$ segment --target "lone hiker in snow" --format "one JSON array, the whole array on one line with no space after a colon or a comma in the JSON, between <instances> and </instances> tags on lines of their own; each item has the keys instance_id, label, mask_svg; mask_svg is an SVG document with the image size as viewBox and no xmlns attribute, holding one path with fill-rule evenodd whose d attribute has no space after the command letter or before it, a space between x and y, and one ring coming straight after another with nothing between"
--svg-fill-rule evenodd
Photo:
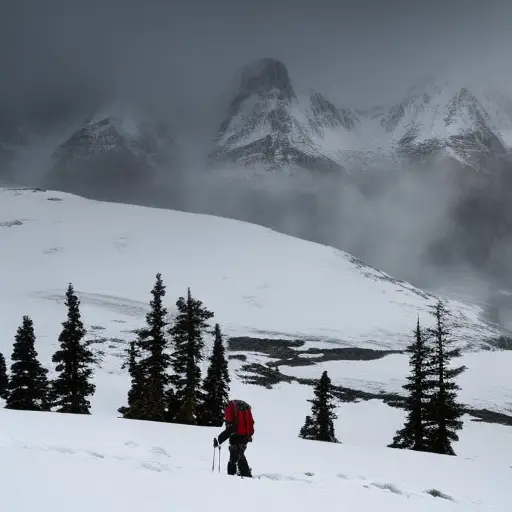
<instances>
[{"instance_id":1,"label":"lone hiker in snow","mask_svg":"<svg viewBox=\"0 0 512 512\"><path fill-rule=\"evenodd\" d=\"M227 465L227 473L230 475L235 475L238 467L241 477L252 477L251 470L245 456L245 452L248 442L252 442L252 437L254 433L254 422L252 414L251 406L242 400L233 400L228 403L225 412L225 430L221 432L218 438L214 438L213 444L215 448L218 447L229 438L229 448L230 454L229 461Z\"/></svg>"}]
</instances>

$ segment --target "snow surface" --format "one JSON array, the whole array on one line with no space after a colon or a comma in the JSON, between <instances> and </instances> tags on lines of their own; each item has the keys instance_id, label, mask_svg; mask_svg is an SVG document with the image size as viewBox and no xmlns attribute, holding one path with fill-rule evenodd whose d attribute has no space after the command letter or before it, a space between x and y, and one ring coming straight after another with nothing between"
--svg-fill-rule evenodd
<instances>
[{"instance_id":1,"label":"snow surface","mask_svg":"<svg viewBox=\"0 0 512 512\"><path fill-rule=\"evenodd\" d=\"M226 448L222 453L221 473L211 471L213 438L220 430L117 419L117 408L125 403L129 380L120 358L133 329L142 325L156 271L161 271L168 287L168 304L172 317L174 301L190 285L194 294L214 310L226 333L305 339L308 346L325 347L341 346L404 347L418 312L423 315L434 298L361 264L342 252L272 232L267 229L224 219L169 211L96 202L63 193L5 189L0 192L0 335L0 349L9 361L12 339L24 313L34 318L39 357L48 368L65 313L63 294L68 281L74 282L82 303L82 315L101 361L95 368L96 393L92 398L92 417L0 410L0 446L2 450L2 502L5 510L81 511L102 510L176 510L193 512L225 509L226 497L242 504L247 512L269 509L310 510L323 504L356 511L509 511L511 498L512 428L473 422L468 416L456 448L459 457L428 455L385 448L403 421L403 412L377 400L337 405L336 434L344 444L336 445L300 440L296 435L309 409L312 388L294 383L280 384L271 389L244 384L240 377L243 362L230 359L231 395L247 399L254 407L256 435L246 454L257 478L251 480L225 476ZM357 377L358 370L366 369L366 377L393 387L395 375L386 375L382 365L398 355L375 362L341 362L331 368L337 383L342 375ZM493 333L478 318L478 309L451 301L458 315L470 317L465 335ZM498 368L490 353L467 353L480 368ZM479 396L500 402L498 385L507 385L497 377ZM467 381L467 394L480 394L482 373ZM247 361L265 364L272 359L248 350ZM317 375L331 363L307 368ZM510 361L504 358L498 375Z\"/></svg>"},{"instance_id":2,"label":"snow surface","mask_svg":"<svg viewBox=\"0 0 512 512\"><path fill-rule=\"evenodd\" d=\"M216 217L93 201L62 193L3 190L0 197L0 249L2 254L0 304L8 319L2 330L13 333L23 313L33 310L42 335L55 335L60 327L51 325L54 312L57 318L62 310L60 302L68 282L72 281L81 296L86 311L98 312L102 321L115 328L117 321L138 323L146 311L148 295L158 271L169 287L169 305L171 309L177 297L186 293L187 287L216 313L216 318L229 334L264 334L323 337L344 344L380 348L403 348L408 342L410 328L419 313L423 316L436 299L405 283L395 281L385 274L366 266L340 251L280 234L263 227ZM494 334L494 330L479 319L479 309L462 303L450 302L455 314L466 320L465 334L480 337Z\"/></svg>"},{"instance_id":3,"label":"snow surface","mask_svg":"<svg viewBox=\"0 0 512 512\"><path fill-rule=\"evenodd\" d=\"M2 501L6 511L39 510L57 512L72 509L77 512L96 510L151 511L177 510L195 512L202 510L224 510L227 503L242 503L246 512L283 509L309 512L319 506L337 506L356 512L377 510L398 512L465 511L508 511L512 494L509 482L512 469L503 461L419 454L397 450L331 444L299 440L283 416L280 420L265 414L265 408L254 406L256 434L246 453L256 479L242 479L225 475L227 448L223 446L220 473L217 460L212 473L213 452L212 439L220 429L192 427L117 419L100 415L80 416L0 410L2 462Z\"/></svg>"},{"instance_id":4,"label":"snow surface","mask_svg":"<svg viewBox=\"0 0 512 512\"><path fill-rule=\"evenodd\" d=\"M172 320L177 298L186 294L187 287L211 309L226 335L303 340L305 345L298 349L348 347L401 350L407 347L418 313L425 323L430 320L429 310L436 298L363 264L344 252L277 233L265 228L237 221L208 216L87 200L76 196L48 191L14 190L3 189L0 193L0 251L2 258L0 269L1 350L9 359L12 340L23 315L29 314L34 320L41 359L49 366L65 314L64 295L68 282L72 282L80 297L84 321L101 360L101 370L96 377L99 388L108 389L117 402L108 406L99 398L92 399L96 411L115 411L122 404L128 383L121 367L123 353L135 330L143 324L156 273L161 272L168 288L166 302ZM398 390L408 370L403 356L391 356L378 361L323 363L324 368L332 369L334 382L351 384L355 389ZM481 320L479 307L452 300L447 303L463 328L457 331L462 346L476 350L487 336L497 335L495 329ZM500 410L510 407L510 388L501 370L486 388L469 384L465 395L469 403L481 404ZM506 360L500 352L478 355L467 373L478 381ZM314 367L281 369L291 375L311 377L318 370ZM250 362L266 364L273 360L254 351L248 343Z\"/></svg>"},{"instance_id":5,"label":"snow surface","mask_svg":"<svg viewBox=\"0 0 512 512\"><path fill-rule=\"evenodd\" d=\"M512 351L489 351L464 353L455 363L466 366L466 371L459 376L458 380L461 390L459 395L460 399L464 404L481 409L487 409L508 414L512 414L512 386L509 370L512 364ZM392 354L381 359L369 361L361 361L356 364L352 361L330 361L322 363L322 368L328 371L334 384L340 385L347 388L376 393L382 392L404 394L402 387L406 382L405 378L409 370L408 356L403 354ZM302 378L318 378L318 368L314 366L291 366L279 365L280 371L286 375Z\"/></svg>"}]
</instances>

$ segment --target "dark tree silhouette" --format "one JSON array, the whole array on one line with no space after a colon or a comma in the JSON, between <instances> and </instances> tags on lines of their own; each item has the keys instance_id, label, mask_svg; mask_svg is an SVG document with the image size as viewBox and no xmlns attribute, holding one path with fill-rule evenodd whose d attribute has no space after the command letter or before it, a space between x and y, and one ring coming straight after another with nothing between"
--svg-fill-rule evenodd
<instances>
[{"instance_id":1,"label":"dark tree silhouette","mask_svg":"<svg viewBox=\"0 0 512 512\"><path fill-rule=\"evenodd\" d=\"M310 401L312 405L311 410L311 416L307 416L299 435L305 438L319 441L334 442L338 442L335 435L334 426L334 421L337 417L334 411L335 407L334 403L335 399L332 389L331 380L325 370L314 389L314 398ZM305 437L309 435L312 437Z\"/></svg>"},{"instance_id":2,"label":"dark tree silhouette","mask_svg":"<svg viewBox=\"0 0 512 512\"><path fill-rule=\"evenodd\" d=\"M127 353L127 359L123 364L121 368L124 369L128 369L128 372L131 378L131 386L128 392L128 405L120 407L118 411L126 418L138 419L133 417L134 410L132 410L133 407L142 396L143 386L142 374L139 363L140 355L136 341L130 341Z\"/></svg>"},{"instance_id":3,"label":"dark tree silhouette","mask_svg":"<svg viewBox=\"0 0 512 512\"><path fill-rule=\"evenodd\" d=\"M132 385L128 395L128 406L123 412L125 418L138 419L153 421L167 421L167 396L170 379L168 373L170 365L170 355L166 353L168 342L166 337L167 315L167 310L163 305L163 299L166 293L161 274L157 274L155 284L151 292L150 310L146 317L146 326L138 331L138 339L130 346L129 359L129 372L132 379Z\"/></svg>"},{"instance_id":4,"label":"dark tree silhouette","mask_svg":"<svg viewBox=\"0 0 512 512\"><path fill-rule=\"evenodd\" d=\"M35 349L35 336L33 322L28 316L24 316L22 324L18 329L15 338L11 360L12 361L10 374L9 393L6 402L6 409L27 410L36 411L48 409L48 383L47 376L48 370L42 367L37 358L37 353Z\"/></svg>"},{"instance_id":5,"label":"dark tree silhouette","mask_svg":"<svg viewBox=\"0 0 512 512\"><path fill-rule=\"evenodd\" d=\"M414 334L414 341L408 346L407 351L409 354L409 363L411 372L407 379L407 383L402 387L409 393L404 407L408 414L404 427L397 432L392 442L389 446L395 448L411 449L417 451L426 451L427 447L427 409L429 398L429 358L431 351L427 343L425 335L420 326L419 316Z\"/></svg>"},{"instance_id":6,"label":"dark tree silhouette","mask_svg":"<svg viewBox=\"0 0 512 512\"><path fill-rule=\"evenodd\" d=\"M305 419L305 423L304 424L300 430L299 435L300 438L312 440L316 439L317 435L314 422L309 414Z\"/></svg>"},{"instance_id":7,"label":"dark tree silhouette","mask_svg":"<svg viewBox=\"0 0 512 512\"><path fill-rule=\"evenodd\" d=\"M0 398L7 399L9 395L9 378L7 372L7 368L5 359L4 355L0 352Z\"/></svg>"},{"instance_id":8,"label":"dark tree silhouette","mask_svg":"<svg viewBox=\"0 0 512 512\"><path fill-rule=\"evenodd\" d=\"M222 426L224 421L224 411L229 399L229 390L230 380L228 366L228 362L226 359L221 330L219 324L215 324L215 336L212 354L210 358L210 363L203 384L203 398L199 411L199 424L206 426Z\"/></svg>"},{"instance_id":9,"label":"dark tree silhouette","mask_svg":"<svg viewBox=\"0 0 512 512\"><path fill-rule=\"evenodd\" d=\"M65 303L68 309L67 320L62 323L63 329L59 337L60 348L53 356L52 360L56 365L56 371L60 374L52 383L52 397L58 412L80 414L90 414L90 404L88 397L94 394L95 386L91 381L94 372L91 366L95 361L94 355L89 348L89 344L83 339L86 333L81 317L79 306L80 302L75 293L73 286L69 284L66 294L66 299Z\"/></svg>"},{"instance_id":10,"label":"dark tree silhouette","mask_svg":"<svg viewBox=\"0 0 512 512\"><path fill-rule=\"evenodd\" d=\"M455 348L451 330L448 326L448 320L449 312L442 301L438 301L432 312L435 322L435 326L427 331L433 339L433 346L430 359L430 375L429 386L432 392L427 410L428 420L428 451L441 454L456 455L450 443L458 440L457 430L462 429L463 406L457 402L457 392L460 388L454 380L467 368L463 366L455 367L451 365L453 359L461 356L460 348Z\"/></svg>"},{"instance_id":11,"label":"dark tree silhouette","mask_svg":"<svg viewBox=\"0 0 512 512\"><path fill-rule=\"evenodd\" d=\"M201 372L199 364L203 358L202 352L204 348L203 332L209 327L207 321L215 315L205 308L200 301L193 298L189 288L187 298L180 297L177 302L178 315L173 326L170 330L174 345L174 352L172 358L174 373L172 377L173 390L172 401L170 405L171 416L176 423L196 424L198 420L198 409L201 399Z\"/></svg>"}]
</instances>

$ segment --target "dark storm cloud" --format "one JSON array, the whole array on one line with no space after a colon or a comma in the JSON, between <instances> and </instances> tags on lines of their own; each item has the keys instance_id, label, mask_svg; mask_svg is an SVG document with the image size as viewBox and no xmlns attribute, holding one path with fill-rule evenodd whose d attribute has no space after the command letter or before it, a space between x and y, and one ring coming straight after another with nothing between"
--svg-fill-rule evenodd
<instances>
[{"instance_id":1,"label":"dark storm cloud","mask_svg":"<svg viewBox=\"0 0 512 512\"><path fill-rule=\"evenodd\" d=\"M285 61L295 82L301 87L315 86L341 103L371 103L399 97L405 87L436 65L457 63L466 70L484 65L495 73L503 73L499 80L508 83L511 75L505 52L511 41L509 27L512 20L512 2L457 0L434 1L374 0L345 1L265 0L253 1L215 0L88 0L3 0L0 19L0 90L4 104L73 99L112 90L131 92L136 91L180 105L192 100L198 108L221 99L239 67L249 60L263 56L272 56Z\"/></svg>"}]
</instances>

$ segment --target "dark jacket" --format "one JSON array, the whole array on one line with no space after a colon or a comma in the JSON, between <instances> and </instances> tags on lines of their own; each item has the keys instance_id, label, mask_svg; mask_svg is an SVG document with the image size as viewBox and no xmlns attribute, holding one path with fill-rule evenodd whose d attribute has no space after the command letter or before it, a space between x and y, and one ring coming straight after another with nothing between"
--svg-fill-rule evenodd
<instances>
[{"instance_id":1,"label":"dark jacket","mask_svg":"<svg viewBox=\"0 0 512 512\"><path fill-rule=\"evenodd\" d=\"M252 440L249 436L238 435L233 433L233 428L232 424L226 423L226 428L219 434L218 439L218 443L220 444L224 443L228 438L231 445L246 444Z\"/></svg>"}]
</instances>

